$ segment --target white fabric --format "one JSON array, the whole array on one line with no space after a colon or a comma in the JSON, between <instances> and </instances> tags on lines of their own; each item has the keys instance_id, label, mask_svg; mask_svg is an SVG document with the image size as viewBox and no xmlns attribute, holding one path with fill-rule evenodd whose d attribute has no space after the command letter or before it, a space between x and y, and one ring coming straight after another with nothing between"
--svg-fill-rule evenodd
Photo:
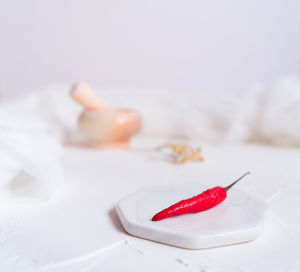
<instances>
[{"instance_id":1,"label":"white fabric","mask_svg":"<svg viewBox=\"0 0 300 272\"><path fill-rule=\"evenodd\" d=\"M192 93L176 93L168 91L104 89L96 90L97 94L109 105L113 107L126 107L138 109L143 115L144 125L140 136L150 138L156 137L170 139L186 139L217 143L232 142L252 142L291 146L300 146L300 81L292 78L285 78L280 80L268 89L256 86L240 95L227 94ZM69 98L69 86L52 85L45 89L34 93L24 99L9 104L8 108L15 114L19 115L19 121L11 121L10 125L16 127L38 128L43 129L59 137L60 141L69 141L76 137L76 123L81 107Z\"/></svg>"},{"instance_id":2,"label":"white fabric","mask_svg":"<svg viewBox=\"0 0 300 272\"><path fill-rule=\"evenodd\" d=\"M288 78L279 80L271 89L267 90L260 87L253 88L241 95L194 93L174 93L166 91L152 91L104 89L96 90L97 94L109 105L113 107L125 107L134 108L140 111L143 117L143 128L138 137L145 138L159 138L168 141L173 139L196 140L204 143L251 142L290 146L300 146L300 83L295 79ZM58 159L59 142L75 145L80 137L76 131L77 118L82 108L69 97L69 86L52 85L45 89L31 94L16 101L5 102L0 105L0 143L1 147L0 162L1 173L0 188L4 187L21 173L25 172L31 176L38 176L39 180L47 180L42 187L48 191L45 195L50 196L50 192L54 191L61 176ZM54 176L49 178L49 173L53 173Z\"/></svg>"},{"instance_id":3,"label":"white fabric","mask_svg":"<svg viewBox=\"0 0 300 272\"><path fill-rule=\"evenodd\" d=\"M3 124L3 121L0 127L0 202L15 200L22 203L30 201L43 200L49 200L55 191L57 191L62 180L62 171L59 159L61 152L61 148L59 144L43 131L18 128L14 128ZM9 118L12 123L16 122L14 118Z\"/></svg>"}]
</instances>

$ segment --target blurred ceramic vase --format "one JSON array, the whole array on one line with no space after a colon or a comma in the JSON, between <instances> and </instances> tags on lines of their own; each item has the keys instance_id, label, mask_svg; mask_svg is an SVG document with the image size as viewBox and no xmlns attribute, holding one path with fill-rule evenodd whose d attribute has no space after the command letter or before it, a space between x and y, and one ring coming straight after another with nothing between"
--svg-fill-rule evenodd
<instances>
[{"instance_id":1,"label":"blurred ceramic vase","mask_svg":"<svg viewBox=\"0 0 300 272\"><path fill-rule=\"evenodd\" d=\"M112 109L106 106L92 91L86 83L75 84L72 88L71 93L72 98L83 106L84 106L84 110L79 117L78 122L78 128L81 133L88 138L91 146L96 147L121 148L127 148L130 144L130 137L140 131L142 124L142 120L141 116L137 111L129 109Z\"/></svg>"},{"instance_id":2,"label":"blurred ceramic vase","mask_svg":"<svg viewBox=\"0 0 300 272\"><path fill-rule=\"evenodd\" d=\"M78 127L80 132L89 139L92 146L106 147L117 148L128 147L130 137L138 132L141 128L141 117L139 113L135 111L131 110L127 110L106 110L101 112L95 111L84 110L81 114L78 120Z\"/></svg>"}]
</instances>

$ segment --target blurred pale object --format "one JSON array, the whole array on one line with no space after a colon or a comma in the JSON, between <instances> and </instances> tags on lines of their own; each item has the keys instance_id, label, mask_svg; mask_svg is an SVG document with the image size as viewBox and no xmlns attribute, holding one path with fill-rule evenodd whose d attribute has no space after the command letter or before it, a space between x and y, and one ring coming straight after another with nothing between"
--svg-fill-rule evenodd
<instances>
[{"instance_id":1,"label":"blurred pale object","mask_svg":"<svg viewBox=\"0 0 300 272\"><path fill-rule=\"evenodd\" d=\"M90 87L85 83L76 83L71 90L71 97L85 108L78 119L78 127L80 132L89 139L91 145L97 147L124 148L128 148L130 143L129 141L130 137L140 131L142 122L140 114L136 111L129 109L113 109L109 108L95 95Z\"/></svg>"},{"instance_id":2,"label":"blurred pale object","mask_svg":"<svg viewBox=\"0 0 300 272\"><path fill-rule=\"evenodd\" d=\"M61 154L61 148L57 141L49 135L41 131L25 129L16 129L0 124L0 189L0 202L7 201L14 201L10 203L19 203L41 201L45 201L50 200L56 191L58 190L63 179L63 176L59 158ZM1 207L3 210L5 207Z\"/></svg>"},{"instance_id":3,"label":"blurred pale object","mask_svg":"<svg viewBox=\"0 0 300 272\"><path fill-rule=\"evenodd\" d=\"M253 143L283 146L300 146L300 82L299 78L288 77L280 79L270 86L257 85L250 88L244 94L220 94L203 92L195 94L188 93L184 94L168 91L153 89L146 94L139 89L117 89L103 88L95 90L96 94L100 94L104 101L108 101L112 108L133 108L138 110L143 118L143 126L137 138L154 138L166 141L176 140L195 141L199 143ZM78 119L82 112L82 106L70 98L70 87L66 85L57 85L53 84L39 92L33 93L17 101L0 104L0 121L9 124L10 127L27 129L38 128L58 138L60 142L67 144L82 141L82 134L78 136ZM13 115L17 116L11 121Z\"/></svg>"},{"instance_id":4,"label":"blurred pale object","mask_svg":"<svg viewBox=\"0 0 300 272\"><path fill-rule=\"evenodd\" d=\"M124 148L129 146L129 138L140 130L141 126L141 119L140 115L136 112L132 110L121 110L106 110L102 112L92 111L87 110L83 111L79 118L78 123L79 131L83 134L89 138L90 142L93 146L102 146L114 148Z\"/></svg>"},{"instance_id":5,"label":"blurred pale object","mask_svg":"<svg viewBox=\"0 0 300 272\"><path fill-rule=\"evenodd\" d=\"M94 93L88 84L84 82L80 82L75 84L74 84L71 89L71 95L74 100L83 106L86 110L99 111L107 109L107 107Z\"/></svg>"}]
</instances>

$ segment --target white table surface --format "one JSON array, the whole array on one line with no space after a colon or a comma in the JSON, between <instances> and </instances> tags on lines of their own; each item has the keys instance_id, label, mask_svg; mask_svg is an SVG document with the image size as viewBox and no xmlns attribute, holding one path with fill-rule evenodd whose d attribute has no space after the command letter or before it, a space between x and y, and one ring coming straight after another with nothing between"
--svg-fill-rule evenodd
<instances>
[{"instance_id":1,"label":"white table surface","mask_svg":"<svg viewBox=\"0 0 300 272\"><path fill-rule=\"evenodd\" d=\"M65 148L62 160L65 176L65 180L60 191L50 203L46 203L0 208L0 272L13 271L88 271L197 271L300 271L300 196L300 150L250 145L225 145L221 146L203 145L205 161L178 165L173 164L154 152L147 151L164 141L138 141L133 143L133 149L125 151L93 150L76 147ZM258 240L242 244L205 250L187 250L157 243L130 236L121 227L113 207L118 200L146 186L151 186L176 183L197 182L207 184L225 186L248 170L253 174L239 184L238 188L254 195L268 202L269 211L266 217L265 229Z\"/></svg>"}]
</instances>

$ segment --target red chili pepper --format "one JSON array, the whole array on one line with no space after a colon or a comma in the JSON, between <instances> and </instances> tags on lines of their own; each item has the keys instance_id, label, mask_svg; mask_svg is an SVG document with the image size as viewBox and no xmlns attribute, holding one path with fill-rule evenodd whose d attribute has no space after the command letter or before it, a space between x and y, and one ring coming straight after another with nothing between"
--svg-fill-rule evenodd
<instances>
[{"instance_id":1,"label":"red chili pepper","mask_svg":"<svg viewBox=\"0 0 300 272\"><path fill-rule=\"evenodd\" d=\"M227 195L227 192L230 188L247 175L251 173L248 172L228 186L223 188L219 186L209 189L205 191L200 194L188 199L182 200L161 211L153 216L152 221L158 221L166 218L180 215L188 213L195 213L207 210L219 204L224 201Z\"/></svg>"}]
</instances>

